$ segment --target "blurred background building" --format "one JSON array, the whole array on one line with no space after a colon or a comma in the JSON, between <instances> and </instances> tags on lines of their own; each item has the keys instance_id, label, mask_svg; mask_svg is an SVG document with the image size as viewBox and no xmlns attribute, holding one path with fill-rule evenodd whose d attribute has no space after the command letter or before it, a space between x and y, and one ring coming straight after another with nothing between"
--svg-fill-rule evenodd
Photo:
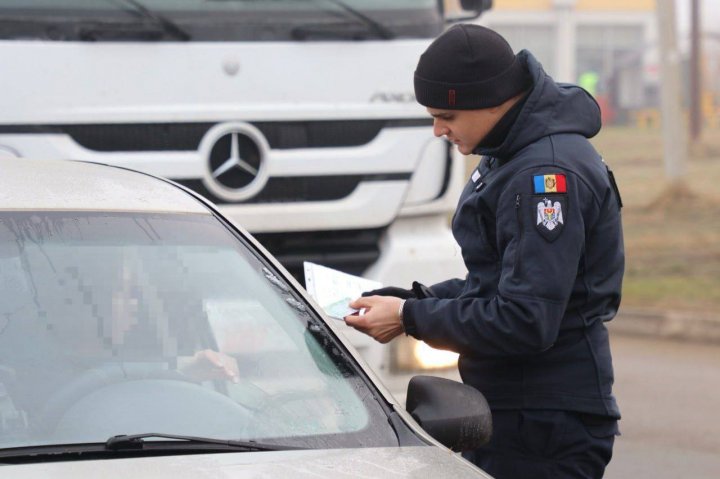
<instances>
[{"instance_id":1,"label":"blurred background building","mask_svg":"<svg viewBox=\"0 0 720 479\"><path fill-rule=\"evenodd\" d=\"M578 83L593 94L603 109L603 124L635 124L639 126L658 126L660 100L659 83L658 26L655 0L494 0L492 8L478 22L500 32L516 50L526 48L532 51L550 75L559 81ZM712 16L703 13L703 48L701 64L703 117L708 126L717 126L720 85L720 33L714 32L720 22L712 22ZM690 53L689 26L680 24L678 39L683 64L687 66ZM691 0L681 0L677 6L679 22L687 23ZM684 67L684 98L688 97L688 69ZM710 12L717 12L716 5L710 5Z\"/></svg>"},{"instance_id":2,"label":"blurred background building","mask_svg":"<svg viewBox=\"0 0 720 479\"><path fill-rule=\"evenodd\" d=\"M601 105L604 123L625 122L633 112L658 105L657 55L653 59L653 50L657 43L657 32L653 0L495 0L493 9L483 19L483 23L501 33L516 49L527 48L533 52L551 76L560 81L578 83L594 95Z\"/></svg>"}]
</instances>

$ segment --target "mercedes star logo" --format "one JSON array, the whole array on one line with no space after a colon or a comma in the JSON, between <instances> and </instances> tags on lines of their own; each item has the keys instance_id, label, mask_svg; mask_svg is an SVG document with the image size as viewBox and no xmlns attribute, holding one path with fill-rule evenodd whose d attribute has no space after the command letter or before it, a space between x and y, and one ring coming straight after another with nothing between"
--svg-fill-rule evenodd
<instances>
[{"instance_id":1,"label":"mercedes star logo","mask_svg":"<svg viewBox=\"0 0 720 479\"><path fill-rule=\"evenodd\" d=\"M238 168L246 173L250 174L252 178L258 175L258 169L251 164L241 158L239 148L239 133L233 132L219 140L213 149L210 160L212 165L216 157L222 158L225 148L224 143L228 135L230 139L230 150L229 157L216 169L212 173L213 178L217 179L222 175L236 168ZM258 162L259 158L258 152L253 150L258 150L252 141L248 146L253 157L254 162ZM243 139L248 138L243 135Z\"/></svg>"},{"instance_id":2,"label":"mercedes star logo","mask_svg":"<svg viewBox=\"0 0 720 479\"><path fill-rule=\"evenodd\" d=\"M216 195L228 201L241 201L254 195L262 189L267 179L264 159L269 148L262 134L253 126L245 123L220 124L212 128L203 139L200 146L200 151L207 159L207 168L204 180L206 187Z\"/></svg>"}]
</instances>

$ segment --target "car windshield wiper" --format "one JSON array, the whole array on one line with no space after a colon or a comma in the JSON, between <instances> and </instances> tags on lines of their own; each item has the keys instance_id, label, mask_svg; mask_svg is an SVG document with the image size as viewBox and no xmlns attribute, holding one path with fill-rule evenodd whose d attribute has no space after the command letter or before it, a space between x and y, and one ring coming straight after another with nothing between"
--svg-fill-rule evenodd
<instances>
[{"instance_id":1,"label":"car windshield wiper","mask_svg":"<svg viewBox=\"0 0 720 479\"><path fill-rule=\"evenodd\" d=\"M121 456L138 455L195 454L202 453L231 452L254 452L296 450L305 449L301 447L263 443L251 440L247 441L221 439L158 433L145 433L141 434L113 436L103 443L50 444L0 449L0 464L10 464L44 462L58 460L87 460ZM147 441L145 439L159 439Z\"/></svg>"},{"instance_id":2,"label":"car windshield wiper","mask_svg":"<svg viewBox=\"0 0 720 479\"><path fill-rule=\"evenodd\" d=\"M151 444L155 449L158 446L157 441L144 441L149 438L156 439L169 439L173 441L180 441L185 444L191 444L195 445L204 444L208 444L225 446L229 448L250 451L274 451L304 449L299 447L260 443L252 440L248 441L219 439L193 436L156 433L140 433L142 434L124 435L118 435L110 437L105 443L105 449L114 451L123 450L143 449ZM172 447L172 443L162 442L162 447Z\"/></svg>"},{"instance_id":3,"label":"car windshield wiper","mask_svg":"<svg viewBox=\"0 0 720 479\"><path fill-rule=\"evenodd\" d=\"M293 29L292 34L296 39L304 39L308 37L315 36L362 38L362 34L372 34L377 37L384 39L391 39L396 36L390 29L356 9L341 0L309 0L315 2L319 1L331 3L347 13L365 27L364 31L360 32L348 30L346 23L341 22L330 24L307 26L300 26Z\"/></svg>"}]
</instances>

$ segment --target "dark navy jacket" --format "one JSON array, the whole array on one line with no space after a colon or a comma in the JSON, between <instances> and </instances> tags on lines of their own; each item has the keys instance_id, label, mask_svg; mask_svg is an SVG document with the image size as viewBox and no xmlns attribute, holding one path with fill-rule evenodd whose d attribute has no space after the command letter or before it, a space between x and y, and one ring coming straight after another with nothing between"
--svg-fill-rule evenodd
<instances>
[{"instance_id":1,"label":"dark navy jacket","mask_svg":"<svg viewBox=\"0 0 720 479\"><path fill-rule=\"evenodd\" d=\"M403 309L405 331L435 347L460 352L459 368L463 381L481 390L494 410L525 408L571 410L620 418L620 413L612 393L613 374L606 322L613 318L619 306L624 263L619 194L602 159L587 140L600 130L600 111L594 99L579 87L555 83L528 51L518 54L533 78L533 87L501 146L476 151L484 156L461 196L452 227L468 271L467 278L446 281L430 287L437 298L407 300Z\"/></svg>"}]
</instances>

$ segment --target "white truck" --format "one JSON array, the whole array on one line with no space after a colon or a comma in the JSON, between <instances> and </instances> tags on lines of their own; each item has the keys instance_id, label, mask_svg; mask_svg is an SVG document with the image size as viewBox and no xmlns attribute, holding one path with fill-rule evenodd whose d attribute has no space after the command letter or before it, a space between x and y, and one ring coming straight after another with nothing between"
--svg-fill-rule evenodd
<instances>
[{"instance_id":1,"label":"white truck","mask_svg":"<svg viewBox=\"0 0 720 479\"><path fill-rule=\"evenodd\" d=\"M446 24L443 0L20 0L6 0L0 4L0 156L82 160L124 166L172 179L208 197L264 244L299 279L304 259L394 285L408 285L415 279L430 282L464 274L461 258L447 225L447 215L454 207L463 181L464 164L445 141L432 137L430 116L414 102L412 76L419 55ZM352 338L371 364L381 373L389 365L388 352L358 334ZM465 1L461 4L476 16L492 3L488 0Z\"/></svg>"}]
</instances>

